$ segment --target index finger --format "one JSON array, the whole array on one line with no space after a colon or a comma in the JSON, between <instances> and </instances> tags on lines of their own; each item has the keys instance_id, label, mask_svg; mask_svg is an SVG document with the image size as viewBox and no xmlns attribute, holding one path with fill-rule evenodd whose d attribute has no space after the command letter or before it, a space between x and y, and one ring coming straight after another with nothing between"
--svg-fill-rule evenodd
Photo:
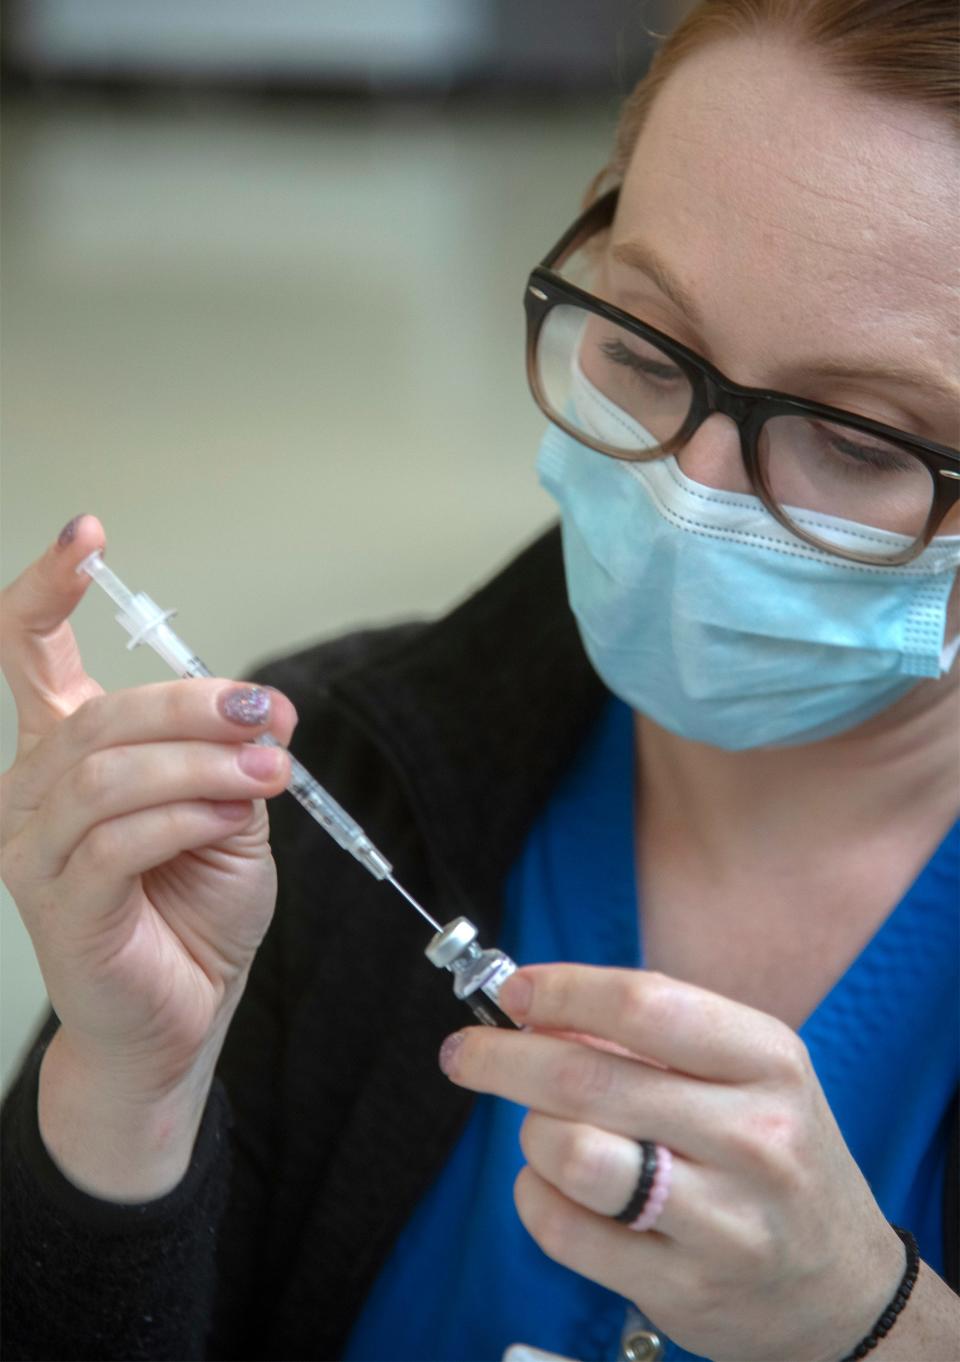
<instances>
[{"instance_id":1,"label":"index finger","mask_svg":"<svg viewBox=\"0 0 960 1362\"><path fill-rule=\"evenodd\" d=\"M103 690L85 671L72 628L67 621L89 585L91 577L75 572L78 562L106 542L103 527L94 515L75 516L41 557L34 561L0 594L2 618L2 668L16 702L22 746L27 747L91 697Z\"/></svg>"},{"instance_id":2,"label":"index finger","mask_svg":"<svg viewBox=\"0 0 960 1362\"><path fill-rule=\"evenodd\" d=\"M692 984L653 971L604 968L567 964L525 966L504 983L499 994L500 1005L516 1020L534 1028L582 1032L616 1044L639 1056L689 1075L718 1082L742 1083L782 1075L786 1064L796 1068L799 1041L793 1032L782 1022L762 1012Z\"/></svg>"}]
</instances>

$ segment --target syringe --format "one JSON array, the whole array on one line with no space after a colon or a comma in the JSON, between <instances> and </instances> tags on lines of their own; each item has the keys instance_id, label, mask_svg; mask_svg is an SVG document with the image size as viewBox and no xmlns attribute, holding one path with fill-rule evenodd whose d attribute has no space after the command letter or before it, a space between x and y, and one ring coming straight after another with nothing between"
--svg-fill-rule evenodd
<instances>
[{"instance_id":1,"label":"syringe","mask_svg":"<svg viewBox=\"0 0 960 1362\"><path fill-rule=\"evenodd\" d=\"M375 879L388 882L436 931L425 952L432 963L453 973L455 991L485 1024L513 1028L513 1024L497 1005L498 988L517 966L500 951L480 951L475 926L463 917L442 927L394 877L392 865L358 824L290 752L291 778L286 789L343 849L349 852ZM182 678L209 677L214 674L168 625L176 610L163 610L144 592L133 593L103 561L101 550L95 550L76 567L77 573L86 572L119 606L116 618L130 636L127 646L130 650L145 642ZM254 740L257 744L282 747L272 735L264 734Z\"/></svg>"}]
</instances>

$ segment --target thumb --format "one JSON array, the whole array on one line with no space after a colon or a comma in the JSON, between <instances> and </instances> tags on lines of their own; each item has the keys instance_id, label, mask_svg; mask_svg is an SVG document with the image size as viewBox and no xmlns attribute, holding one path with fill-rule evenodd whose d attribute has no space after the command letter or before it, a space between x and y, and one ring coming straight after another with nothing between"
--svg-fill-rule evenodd
<instances>
[{"instance_id":1,"label":"thumb","mask_svg":"<svg viewBox=\"0 0 960 1362\"><path fill-rule=\"evenodd\" d=\"M76 516L41 557L34 561L0 594L0 617L2 624L0 655L3 670L16 702L21 736L42 736L87 699L103 690L85 671L69 618L91 581L88 575L74 570L88 554L105 545L104 529L95 515Z\"/></svg>"}]
</instances>

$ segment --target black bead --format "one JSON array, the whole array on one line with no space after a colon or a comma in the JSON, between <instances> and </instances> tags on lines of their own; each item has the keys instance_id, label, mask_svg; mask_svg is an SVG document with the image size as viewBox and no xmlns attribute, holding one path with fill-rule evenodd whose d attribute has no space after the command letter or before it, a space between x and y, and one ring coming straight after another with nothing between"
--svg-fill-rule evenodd
<instances>
[{"instance_id":1,"label":"black bead","mask_svg":"<svg viewBox=\"0 0 960 1362\"><path fill-rule=\"evenodd\" d=\"M895 1295L875 1325L871 1333L858 1344L855 1350L844 1357L840 1362L853 1362L866 1356L890 1330L907 1302L919 1272L919 1253L915 1238L911 1233L896 1226L892 1226L904 1245L906 1256L906 1266Z\"/></svg>"},{"instance_id":2,"label":"black bead","mask_svg":"<svg viewBox=\"0 0 960 1362\"><path fill-rule=\"evenodd\" d=\"M639 1141L641 1152L641 1169L637 1184L627 1204L621 1212L613 1217L618 1222L628 1225L642 1213L648 1199L658 1166L658 1157L656 1143L649 1141Z\"/></svg>"}]
</instances>

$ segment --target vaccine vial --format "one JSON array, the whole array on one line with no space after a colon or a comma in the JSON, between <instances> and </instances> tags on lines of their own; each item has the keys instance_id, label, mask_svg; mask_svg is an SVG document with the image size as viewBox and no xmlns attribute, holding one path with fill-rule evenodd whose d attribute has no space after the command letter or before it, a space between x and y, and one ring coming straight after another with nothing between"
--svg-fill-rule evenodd
<instances>
[{"instance_id":1,"label":"vaccine vial","mask_svg":"<svg viewBox=\"0 0 960 1362\"><path fill-rule=\"evenodd\" d=\"M435 934L425 949L425 954L435 967L449 970L452 974L454 994L467 1004L481 1023L506 1029L520 1029L498 1005L499 990L504 982L517 968L515 961L498 949L483 949L479 944L477 926L465 917L457 917Z\"/></svg>"}]
</instances>

